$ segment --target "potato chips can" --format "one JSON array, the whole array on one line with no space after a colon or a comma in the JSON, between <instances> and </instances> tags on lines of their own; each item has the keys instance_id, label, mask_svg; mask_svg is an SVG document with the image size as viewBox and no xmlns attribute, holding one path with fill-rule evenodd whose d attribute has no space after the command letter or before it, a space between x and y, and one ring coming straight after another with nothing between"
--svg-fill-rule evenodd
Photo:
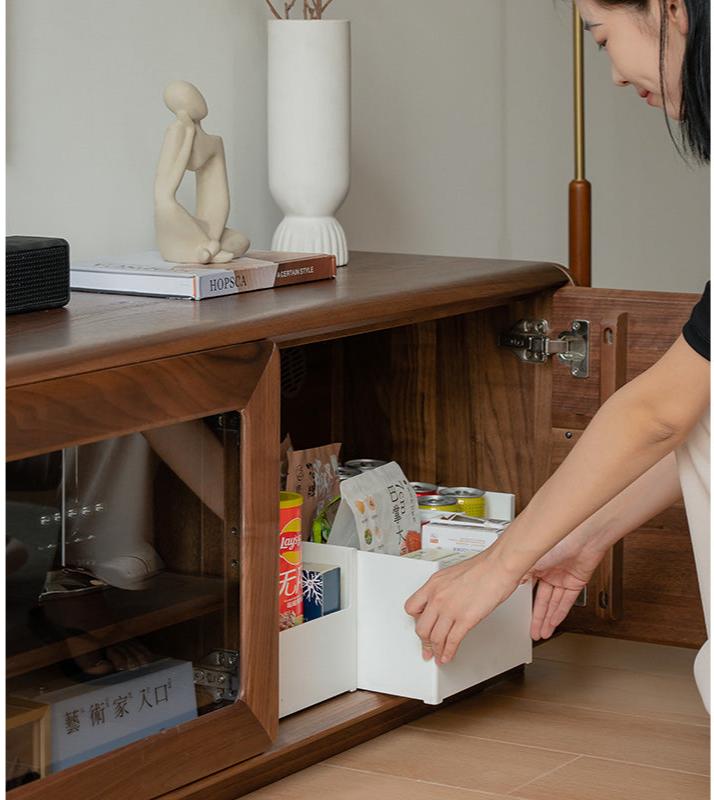
<instances>
[{"instance_id":1,"label":"potato chips can","mask_svg":"<svg viewBox=\"0 0 714 800\"><path fill-rule=\"evenodd\" d=\"M303 623L303 607L301 570L302 566L302 514L303 498L300 494L292 492L280 492L279 570L279 625L281 630Z\"/></svg>"}]
</instances>

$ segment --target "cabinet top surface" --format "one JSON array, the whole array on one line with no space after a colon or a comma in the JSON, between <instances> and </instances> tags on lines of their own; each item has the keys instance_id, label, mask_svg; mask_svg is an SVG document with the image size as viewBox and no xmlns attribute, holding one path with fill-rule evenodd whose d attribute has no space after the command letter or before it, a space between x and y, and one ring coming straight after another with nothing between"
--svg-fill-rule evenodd
<instances>
[{"instance_id":1,"label":"cabinet top surface","mask_svg":"<svg viewBox=\"0 0 714 800\"><path fill-rule=\"evenodd\" d=\"M263 339L285 346L338 338L342 336L463 313L500 304L510 299L568 283L567 271L552 263L358 252L352 252L349 265L338 269L338 278L200 301L137 296L74 292L66 308L7 317L6 344L7 385L9 386Z\"/></svg>"}]
</instances>

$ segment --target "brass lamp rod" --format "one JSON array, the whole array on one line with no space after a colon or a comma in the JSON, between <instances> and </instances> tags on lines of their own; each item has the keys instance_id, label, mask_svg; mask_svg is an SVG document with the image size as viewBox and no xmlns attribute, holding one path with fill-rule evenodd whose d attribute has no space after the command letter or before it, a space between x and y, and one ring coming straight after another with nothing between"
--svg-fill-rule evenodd
<instances>
[{"instance_id":1,"label":"brass lamp rod","mask_svg":"<svg viewBox=\"0 0 714 800\"><path fill-rule=\"evenodd\" d=\"M574 7L573 20L573 39L574 73L573 78L574 110L575 180L585 180L585 140L584 117L584 65L583 42L583 25L577 7Z\"/></svg>"},{"instance_id":2,"label":"brass lamp rod","mask_svg":"<svg viewBox=\"0 0 714 800\"><path fill-rule=\"evenodd\" d=\"M576 283L581 286L591 286L591 187L585 176L585 129L584 96L583 24L577 7L573 4L573 53L575 176L569 187L569 256L570 270Z\"/></svg>"}]
</instances>

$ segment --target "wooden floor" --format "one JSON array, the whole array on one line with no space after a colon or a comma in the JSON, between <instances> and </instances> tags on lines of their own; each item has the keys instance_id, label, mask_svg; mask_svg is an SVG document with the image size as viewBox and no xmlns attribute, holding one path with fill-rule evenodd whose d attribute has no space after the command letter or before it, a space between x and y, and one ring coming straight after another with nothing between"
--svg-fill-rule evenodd
<instances>
[{"instance_id":1,"label":"wooden floor","mask_svg":"<svg viewBox=\"0 0 714 800\"><path fill-rule=\"evenodd\" d=\"M523 679L502 683L481 694L400 728L249 795L254 800L314 800L323 796L343 800L495 800L506 798L538 800L702 800L709 798L709 720L692 679L692 650L568 634L536 648L536 657Z\"/></svg>"}]
</instances>

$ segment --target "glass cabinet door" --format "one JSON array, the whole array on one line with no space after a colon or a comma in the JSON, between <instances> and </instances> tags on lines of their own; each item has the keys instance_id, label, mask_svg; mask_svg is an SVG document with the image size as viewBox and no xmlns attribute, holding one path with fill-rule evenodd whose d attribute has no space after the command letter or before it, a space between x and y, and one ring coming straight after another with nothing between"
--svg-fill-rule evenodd
<instances>
[{"instance_id":1,"label":"glass cabinet door","mask_svg":"<svg viewBox=\"0 0 714 800\"><path fill-rule=\"evenodd\" d=\"M240 497L239 442L240 415L228 413L67 448L7 463L6 564L7 581L6 788L23 785L234 704L241 694L240 643L239 531L226 523L227 509L234 520Z\"/></svg>"}]
</instances>

